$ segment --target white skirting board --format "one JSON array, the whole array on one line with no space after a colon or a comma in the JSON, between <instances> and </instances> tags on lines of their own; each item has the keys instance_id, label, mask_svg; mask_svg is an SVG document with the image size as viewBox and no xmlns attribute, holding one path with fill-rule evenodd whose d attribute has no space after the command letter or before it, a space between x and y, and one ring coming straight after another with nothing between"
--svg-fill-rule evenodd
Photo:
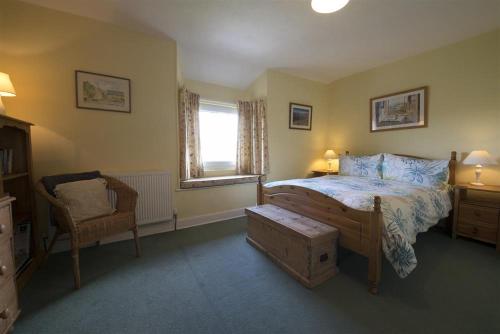
<instances>
[{"instance_id":1,"label":"white skirting board","mask_svg":"<svg viewBox=\"0 0 500 334\"><path fill-rule=\"evenodd\" d=\"M179 219L177 223L177 229L183 229L217 222L240 217L245 216L244 208L229 210L203 215ZM139 233L140 237L156 234L174 231L174 220L169 221L139 226ZM52 253L64 252L70 250L70 243L68 235L64 235L59 238L53 248ZM133 238L132 232L128 232L106 239L101 240L101 244L106 244L119 241L128 240ZM85 247L94 246L91 244Z\"/></svg>"},{"instance_id":2,"label":"white skirting board","mask_svg":"<svg viewBox=\"0 0 500 334\"><path fill-rule=\"evenodd\" d=\"M179 219L177 223L177 229L183 229L196 226L208 224L225 220L241 217L245 215L244 207L236 209L218 212L210 214L203 215L185 218Z\"/></svg>"}]
</instances>

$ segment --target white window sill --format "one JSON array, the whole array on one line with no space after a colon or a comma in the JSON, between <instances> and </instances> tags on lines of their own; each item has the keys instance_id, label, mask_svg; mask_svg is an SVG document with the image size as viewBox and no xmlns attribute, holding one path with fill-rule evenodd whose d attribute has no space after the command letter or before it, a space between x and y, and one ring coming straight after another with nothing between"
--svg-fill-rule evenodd
<instances>
[{"instance_id":1,"label":"white window sill","mask_svg":"<svg viewBox=\"0 0 500 334\"><path fill-rule=\"evenodd\" d=\"M191 179L180 182L180 189L186 189L205 188L209 187L230 185L248 183L254 183L258 182L259 175L232 175L228 176L224 176L210 177Z\"/></svg>"}]
</instances>

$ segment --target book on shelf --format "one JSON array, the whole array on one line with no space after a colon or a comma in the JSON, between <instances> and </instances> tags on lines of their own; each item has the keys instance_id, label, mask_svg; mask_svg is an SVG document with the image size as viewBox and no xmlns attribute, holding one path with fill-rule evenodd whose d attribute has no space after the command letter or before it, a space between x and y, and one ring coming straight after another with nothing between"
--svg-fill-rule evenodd
<instances>
[{"instance_id":1,"label":"book on shelf","mask_svg":"<svg viewBox=\"0 0 500 334\"><path fill-rule=\"evenodd\" d=\"M20 272L28 265L31 260L31 221L25 221L15 225L14 238L14 253L16 269L16 273Z\"/></svg>"},{"instance_id":2,"label":"book on shelf","mask_svg":"<svg viewBox=\"0 0 500 334\"><path fill-rule=\"evenodd\" d=\"M13 170L13 149L7 148L2 148L4 149L0 149L0 164L2 172L2 176L3 175L11 174Z\"/></svg>"}]
</instances>

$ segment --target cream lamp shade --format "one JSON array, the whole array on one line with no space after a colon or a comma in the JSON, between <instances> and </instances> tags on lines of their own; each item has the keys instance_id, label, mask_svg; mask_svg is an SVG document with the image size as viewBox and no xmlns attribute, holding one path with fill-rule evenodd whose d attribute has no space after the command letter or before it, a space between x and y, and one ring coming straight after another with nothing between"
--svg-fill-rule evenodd
<instances>
[{"instance_id":1,"label":"cream lamp shade","mask_svg":"<svg viewBox=\"0 0 500 334\"><path fill-rule=\"evenodd\" d=\"M330 150L332 149L328 150L327 150L324 155L324 158L328 160L332 159L336 159L338 157L334 150Z\"/></svg>"},{"instance_id":2,"label":"cream lamp shade","mask_svg":"<svg viewBox=\"0 0 500 334\"><path fill-rule=\"evenodd\" d=\"M16 96L16 93L9 76L8 74L1 72L0 73L0 114L5 114L5 108L1 99L2 95L3 96L9 97Z\"/></svg>"},{"instance_id":3,"label":"cream lamp shade","mask_svg":"<svg viewBox=\"0 0 500 334\"><path fill-rule=\"evenodd\" d=\"M334 160L338 158L338 156L335 152L335 151L330 149L325 152L324 157L327 160L328 164L328 171L333 171L333 164Z\"/></svg>"},{"instance_id":4,"label":"cream lamp shade","mask_svg":"<svg viewBox=\"0 0 500 334\"><path fill-rule=\"evenodd\" d=\"M475 165L475 172L476 178L475 182L471 182L471 184L479 186L485 185L480 181L480 177L482 172L482 167L486 165L496 165L497 163L492 157L486 150L474 150L464 159L463 164L468 165Z\"/></svg>"}]
</instances>

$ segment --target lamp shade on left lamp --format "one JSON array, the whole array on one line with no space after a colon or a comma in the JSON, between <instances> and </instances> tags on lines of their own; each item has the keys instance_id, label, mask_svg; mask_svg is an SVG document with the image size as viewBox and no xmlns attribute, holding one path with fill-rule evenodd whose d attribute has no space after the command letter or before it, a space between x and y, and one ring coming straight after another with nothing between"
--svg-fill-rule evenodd
<instances>
[{"instance_id":1,"label":"lamp shade on left lamp","mask_svg":"<svg viewBox=\"0 0 500 334\"><path fill-rule=\"evenodd\" d=\"M16 96L16 93L13 85L8 74L1 72L0 73L0 114L4 115L6 114L5 109L5 108L2 101L2 97L11 97Z\"/></svg>"},{"instance_id":2,"label":"lamp shade on left lamp","mask_svg":"<svg viewBox=\"0 0 500 334\"><path fill-rule=\"evenodd\" d=\"M333 167L332 165L334 160L338 158L338 156L335 152L335 151L330 149L326 151L324 155L324 159L326 159L328 163L328 171L333 171Z\"/></svg>"}]
</instances>

